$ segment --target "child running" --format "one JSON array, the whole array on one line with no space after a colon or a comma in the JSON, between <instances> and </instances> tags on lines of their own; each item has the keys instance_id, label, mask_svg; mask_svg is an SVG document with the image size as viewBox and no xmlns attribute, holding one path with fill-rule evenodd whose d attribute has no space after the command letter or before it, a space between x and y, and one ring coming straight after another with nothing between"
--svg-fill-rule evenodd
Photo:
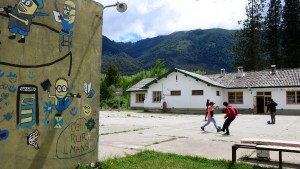
<instances>
[{"instance_id":1,"label":"child running","mask_svg":"<svg viewBox=\"0 0 300 169\"><path fill-rule=\"evenodd\" d=\"M218 109L218 106L215 107L214 104L215 104L214 102L210 102L208 108L207 112L209 113L207 115L208 119L207 123L202 126L201 128L204 132L205 131L205 127L211 123L209 122L213 122L214 125L218 133L219 132L221 131L219 125L218 127L215 119L213 116L213 113L214 109Z\"/></svg>"}]
</instances>

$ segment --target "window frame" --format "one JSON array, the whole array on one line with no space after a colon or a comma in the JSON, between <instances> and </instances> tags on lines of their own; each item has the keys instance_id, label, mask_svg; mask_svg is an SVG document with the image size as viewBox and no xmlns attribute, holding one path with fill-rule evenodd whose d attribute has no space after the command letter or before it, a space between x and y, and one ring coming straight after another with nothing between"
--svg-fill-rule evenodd
<instances>
[{"instance_id":1,"label":"window frame","mask_svg":"<svg viewBox=\"0 0 300 169\"><path fill-rule=\"evenodd\" d=\"M170 92L170 96L181 96L181 90L173 90L171 91Z\"/></svg>"},{"instance_id":2,"label":"window frame","mask_svg":"<svg viewBox=\"0 0 300 169\"><path fill-rule=\"evenodd\" d=\"M145 97L145 93L136 93L136 97L135 101L136 99L135 103L144 103Z\"/></svg>"},{"instance_id":3,"label":"window frame","mask_svg":"<svg viewBox=\"0 0 300 169\"><path fill-rule=\"evenodd\" d=\"M243 104L243 91L238 91L240 92L228 92L228 103L231 104ZM233 99L231 98L230 97L231 93L234 98ZM240 94L242 95L239 95ZM241 101L238 101L239 100Z\"/></svg>"},{"instance_id":4,"label":"window frame","mask_svg":"<svg viewBox=\"0 0 300 169\"><path fill-rule=\"evenodd\" d=\"M160 103L161 101L162 95L161 91L152 91L152 103Z\"/></svg>"},{"instance_id":5,"label":"window frame","mask_svg":"<svg viewBox=\"0 0 300 169\"><path fill-rule=\"evenodd\" d=\"M192 91L191 95L194 96L200 96L204 95L204 90L192 90ZM198 92L200 93L197 93Z\"/></svg>"},{"instance_id":6,"label":"window frame","mask_svg":"<svg viewBox=\"0 0 300 169\"><path fill-rule=\"evenodd\" d=\"M286 91L286 104L295 105L296 104L300 104L300 91L298 90L296 91ZM290 100L289 97L288 93L290 93L294 95L292 96L293 102L288 101Z\"/></svg>"}]
</instances>

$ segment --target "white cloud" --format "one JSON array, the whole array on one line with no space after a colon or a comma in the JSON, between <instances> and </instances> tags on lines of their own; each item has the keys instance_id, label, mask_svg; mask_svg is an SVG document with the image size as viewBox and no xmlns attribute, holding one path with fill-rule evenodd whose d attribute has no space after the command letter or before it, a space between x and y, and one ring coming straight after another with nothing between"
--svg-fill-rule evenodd
<instances>
[{"instance_id":1,"label":"white cloud","mask_svg":"<svg viewBox=\"0 0 300 169\"><path fill-rule=\"evenodd\" d=\"M122 13L117 12L114 8L106 8L104 11L103 30L103 34L109 38L116 41L129 41L131 34L135 40L137 37L146 38L152 37L160 35L165 35L177 31L199 29L219 28L230 29L237 29L241 27L237 23L237 21L245 19L245 8L247 5L247 0L184 0L179 1L171 0L124 0L118 2L123 2L127 4L128 8L126 12ZM105 6L115 4L117 0L96 0Z\"/></svg>"}]
</instances>

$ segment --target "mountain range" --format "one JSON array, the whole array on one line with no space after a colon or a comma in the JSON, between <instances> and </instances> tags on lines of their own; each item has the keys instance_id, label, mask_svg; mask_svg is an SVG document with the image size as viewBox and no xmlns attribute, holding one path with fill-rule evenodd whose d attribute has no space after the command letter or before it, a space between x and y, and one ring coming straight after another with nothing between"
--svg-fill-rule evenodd
<instances>
[{"instance_id":1,"label":"mountain range","mask_svg":"<svg viewBox=\"0 0 300 169\"><path fill-rule=\"evenodd\" d=\"M102 62L101 69L102 73L106 73L108 69L109 65L113 64L117 67L121 75L131 75L143 70L148 70L155 66L156 60L159 59L164 62L167 69L178 68L190 71L204 71L207 73L214 73L219 72L223 67L228 72L233 71L233 60L232 58L231 49L234 43L235 35L236 30L216 29L199 29L195 30L174 32L174 33L167 35L163 35L151 38L143 39L134 43L130 42L115 42L104 36L102 39Z\"/></svg>"}]
</instances>

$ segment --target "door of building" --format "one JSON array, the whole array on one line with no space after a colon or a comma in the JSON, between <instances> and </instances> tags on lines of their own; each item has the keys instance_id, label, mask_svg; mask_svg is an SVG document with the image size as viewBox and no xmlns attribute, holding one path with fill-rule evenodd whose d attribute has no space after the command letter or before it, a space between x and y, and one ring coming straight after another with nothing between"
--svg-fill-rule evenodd
<instances>
[{"instance_id":1,"label":"door of building","mask_svg":"<svg viewBox=\"0 0 300 169\"><path fill-rule=\"evenodd\" d=\"M257 96L256 98L257 112L259 114L263 114L264 112L264 96Z\"/></svg>"},{"instance_id":2,"label":"door of building","mask_svg":"<svg viewBox=\"0 0 300 169\"><path fill-rule=\"evenodd\" d=\"M270 91L267 91L263 92L257 92L256 95L257 95L256 97L257 113L265 113L267 109L267 106L270 101L271 97L272 99L272 93Z\"/></svg>"}]
</instances>

